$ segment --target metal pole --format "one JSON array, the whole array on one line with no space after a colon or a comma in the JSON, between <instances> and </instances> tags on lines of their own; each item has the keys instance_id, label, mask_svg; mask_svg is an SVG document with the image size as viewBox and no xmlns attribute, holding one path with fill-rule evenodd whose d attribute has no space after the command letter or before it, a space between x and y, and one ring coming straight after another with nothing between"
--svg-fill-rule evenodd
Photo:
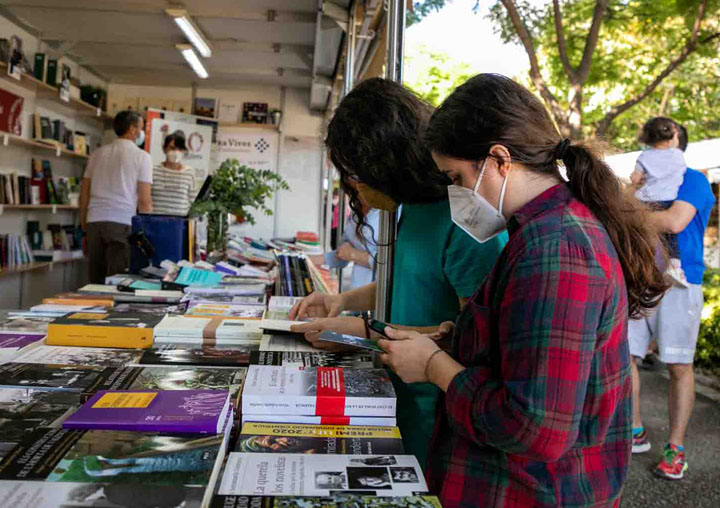
<instances>
[{"instance_id":1,"label":"metal pole","mask_svg":"<svg viewBox=\"0 0 720 508\"><path fill-rule=\"evenodd\" d=\"M342 95L345 97L351 90L353 86L354 74L354 61L356 38L355 16L356 6L356 2L351 2L348 12L347 41ZM346 218L345 214L346 206L346 197L341 185L339 192L338 210L339 216L337 235L337 247L339 247L344 231ZM337 268L338 280L338 291L340 294L343 290L343 272L342 268Z\"/></svg>"},{"instance_id":2,"label":"metal pole","mask_svg":"<svg viewBox=\"0 0 720 508\"><path fill-rule=\"evenodd\" d=\"M379 223L377 262L376 278L377 282L375 316L379 321L389 321L391 313L394 249L397 227L397 212L381 211ZM387 60L386 65L386 78L402 84L403 78L402 74L406 12L406 0L389 0L389 7L387 28L388 32Z\"/></svg>"}]
</instances>

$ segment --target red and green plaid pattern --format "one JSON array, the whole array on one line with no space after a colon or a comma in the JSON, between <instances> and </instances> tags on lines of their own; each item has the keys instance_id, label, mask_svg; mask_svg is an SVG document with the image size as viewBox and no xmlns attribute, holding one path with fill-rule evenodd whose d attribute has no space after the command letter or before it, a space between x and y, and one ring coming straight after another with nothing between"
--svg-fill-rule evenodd
<instances>
[{"instance_id":1,"label":"red and green plaid pattern","mask_svg":"<svg viewBox=\"0 0 720 508\"><path fill-rule=\"evenodd\" d=\"M617 254L605 229L584 204L575 199L563 183L548 190L518 211L509 224L510 240L491 273L463 311L456 326L453 355L467 368L452 381L445 398L428 459L427 479L432 490L439 494L443 507L604 507L617 506L629 464L631 445L631 375L627 333L628 307L626 287Z\"/></svg>"}]
</instances>

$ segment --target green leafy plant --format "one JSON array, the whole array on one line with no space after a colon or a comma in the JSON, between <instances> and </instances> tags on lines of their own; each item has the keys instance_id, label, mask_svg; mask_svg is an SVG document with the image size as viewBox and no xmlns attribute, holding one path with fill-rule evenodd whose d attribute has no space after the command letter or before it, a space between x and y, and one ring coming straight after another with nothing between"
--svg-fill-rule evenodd
<instances>
[{"instance_id":1,"label":"green leafy plant","mask_svg":"<svg viewBox=\"0 0 720 508\"><path fill-rule=\"evenodd\" d=\"M698 338L695 360L695 364L700 367L710 369L716 372L720 372L720 270L716 269L707 269L703 279L703 292L705 301Z\"/></svg>"},{"instance_id":2,"label":"green leafy plant","mask_svg":"<svg viewBox=\"0 0 720 508\"><path fill-rule=\"evenodd\" d=\"M206 216L208 220L208 252L219 250L224 251L226 243L227 225L227 216L231 213L251 224L255 224L255 219L250 210L254 209L266 215L272 215L272 210L266 206L266 201L272 197L273 193L282 190L290 190L287 182L275 173L269 170L259 170L243 165L236 159L226 159L213 176L208 194L204 199L196 201L191 208L190 213L195 216Z\"/></svg>"},{"instance_id":3,"label":"green leafy plant","mask_svg":"<svg viewBox=\"0 0 720 508\"><path fill-rule=\"evenodd\" d=\"M272 215L272 210L265 205L266 201L272 197L273 193L279 190L289 190L288 184L277 174L269 170L257 170L240 164L237 159L227 159L222 164L213 177L208 195L202 200L193 204L190 212L194 215L207 215L218 212L223 213L232 213L243 218L251 224L255 224L254 216L249 212L249 208L254 208L267 215Z\"/></svg>"}]
</instances>

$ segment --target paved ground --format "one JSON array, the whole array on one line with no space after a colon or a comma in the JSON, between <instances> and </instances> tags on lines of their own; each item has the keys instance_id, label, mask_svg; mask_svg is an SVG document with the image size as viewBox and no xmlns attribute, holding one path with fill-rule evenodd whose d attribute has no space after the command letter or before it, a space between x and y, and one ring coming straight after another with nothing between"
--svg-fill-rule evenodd
<instances>
[{"instance_id":1,"label":"paved ground","mask_svg":"<svg viewBox=\"0 0 720 508\"><path fill-rule=\"evenodd\" d=\"M685 447L688 455L689 470L682 481L673 482L657 478L653 475L652 470L657 463L668 432L667 397L669 381L658 372L648 371L641 371L642 384L642 408L644 423L649 435L653 448L646 454L634 455L621 508L720 508L720 404L698 393L694 412L691 420Z\"/></svg>"}]
</instances>

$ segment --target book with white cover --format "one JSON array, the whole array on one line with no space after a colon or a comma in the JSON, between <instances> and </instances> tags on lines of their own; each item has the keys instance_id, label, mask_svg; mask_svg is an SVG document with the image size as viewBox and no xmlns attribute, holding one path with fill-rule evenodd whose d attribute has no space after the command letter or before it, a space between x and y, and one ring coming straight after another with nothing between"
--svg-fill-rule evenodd
<instances>
[{"instance_id":1,"label":"book with white cover","mask_svg":"<svg viewBox=\"0 0 720 508\"><path fill-rule=\"evenodd\" d=\"M246 381L242 396L242 414L275 414L321 416L359 416L394 417L396 413L396 396L388 374L384 369L346 369L339 367L300 368L296 367L251 365L248 370Z\"/></svg>"},{"instance_id":2,"label":"book with white cover","mask_svg":"<svg viewBox=\"0 0 720 508\"><path fill-rule=\"evenodd\" d=\"M64 313L64 314L76 312L104 313L108 311L107 307L103 306L75 305L49 304L40 304L30 308L31 311L37 313Z\"/></svg>"},{"instance_id":3,"label":"book with white cover","mask_svg":"<svg viewBox=\"0 0 720 508\"><path fill-rule=\"evenodd\" d=\"M258 326L258 321L237 319L222 316L206 317L184 316L176 316L168 315L155 327L154 334L155 340L162 337L191 338L230 338L250 340L257 342L261 341L262 333Z\"/></svg>"},{"instance_id":4,"label":"book with white cover","mask_svg":"<svg viewBox=\"0 0 720 508\"><path fill-rule=\"evenodd\" d=\"M241 414L241 423L251 422L280 423L310 424L317 425L339 425L362 426L387 426L392 427L396 426L397 422L396 418L392 417L329 417L313 416L291 415L283 415L267 414L263 415Z\"/></svg>"},{"instance_id":5,"label":"book with white cover","mask_svg":"<svg viewBox=\"0 0 720 508\"><path fill-rule=\"evenodd\" d=\"M287 310L291 309L294 305L303 299L305 297L281 296L272 296L268 304L268 310Z\"/></svg>"},{"instance_id":6,"label":"book with white cover","mask_svg":"<svg viewBox=\"0 0 720 508\"><path fill-rule=\"evenodd\" d=\"M322 350L315 348L300 335L280 335L264 334L260 343L260 351L297 352L317 352Z\"/></svg>"},{"instance_id":7,"label":"book with white cover","mask_svg":"<svg viewBox=\"0 0 720 508\"><path fill-rule=\"evenodd\" d=\"M416 458L409 455L319 455L233 452L228 455L225 469L217 494L224 495L328 496L341 494L345 491L363 491L365 495L387 496L409 496L415 493L427 492L427 485Z\"/></svg>"},{"instance_id":8,"label":"book with white cover","mask_svg":"<svg viewBox=\"0 0 720 508\"><path fill-rule=\"evenodd\" d=\"M221 316L234 317L246 319L254 319L259 320L263 317L264 311L263 307L256 305L246 305L229 303L225 304L221 303L191 303L185 315L204 316Z\"/></svg>"},{"instance_id":9,"label":"book with white cover","mask_svg":"<svg viewBox=\"0 0 720 508\"><path fill-rule=\"evenodd\" d=\"M187 294L199 296L204 295L227 295L236 296L259 295L264 295L266 290L266 284L246 284L244 285L225 286L215 287L188 287L184 288L184 292Z\"/></svg>"},{"instance_id":10,"label":"book with white cover","mask_svg":"<svg viewBox=\"0 0 720 508\"><path fill-rule=\"evenodd\" d=\"M277 319L262 319L258 326L264 330L272 331L291 332L291 328L292 326L301 324L308 321L296 321Z\"/></svg>"}]
</instances>

